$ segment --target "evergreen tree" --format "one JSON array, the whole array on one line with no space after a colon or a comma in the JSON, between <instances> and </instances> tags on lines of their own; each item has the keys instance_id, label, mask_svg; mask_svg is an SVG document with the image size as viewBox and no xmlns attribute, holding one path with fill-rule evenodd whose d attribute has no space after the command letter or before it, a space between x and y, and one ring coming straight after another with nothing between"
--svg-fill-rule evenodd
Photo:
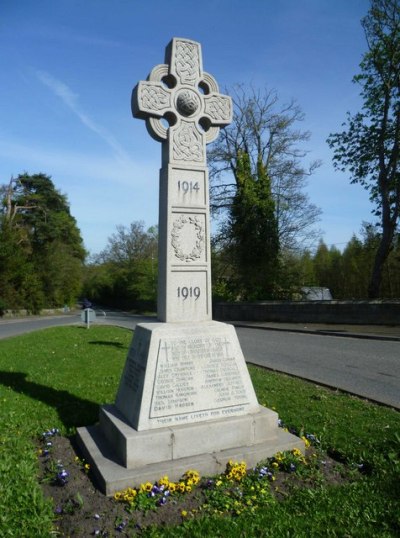
<instances>
[{"instance_id":1,"label":"evergreen tree","mask_svg":"<svg viewBox=\"0 0 400 538\"><path fill-rule=\"evenodd\" d=\"M241 298L250 300L273 298L278 278L279 256L279 244L278 231L275 213L275 204L272 197L270 179L261 160L258 161L256 175L252 175L249 155L241 150L236 158L237 166L236 170L237 188L230 210L228 235L230 242L229 248L237 275L238 293Z\"/></svg>"},{"instance_id":2,"label":"evergreen tree","mask_svg":"<svg viewBox=\"0 0 400 538\"><path fill-rule=\"evenodd\" d=\"M0 258L0 278L5 284L5 301L10 308L24 307L36 312L43 306L60 306L74 302L80 292L81 282L81 275L85 252L76 220L71 216L67 197L56 189L50 177L44 174L25 174L19 176L1 189L2 205L0 243L4 244Z\"/></svg>"}]
</instances>

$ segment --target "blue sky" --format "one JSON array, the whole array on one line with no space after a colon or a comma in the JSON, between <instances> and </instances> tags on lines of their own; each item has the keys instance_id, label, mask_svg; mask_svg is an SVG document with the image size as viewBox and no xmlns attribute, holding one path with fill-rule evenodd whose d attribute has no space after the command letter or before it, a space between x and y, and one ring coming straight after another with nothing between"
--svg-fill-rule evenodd
<instances>
[{"instance_id":1,"label":"blue sky","mask_svg":"<svg viewBox=\"0 0 400 538\"><path fill-rule=\"evenodd\" d=\"M158 172L161 162L161 145L149 137L143 121L131 118L130 98L133 85L144 79L155 65L163 63L165 47L172 37L184 37L201 42L204 69L214 76L223 90L237 83L248 83L258 88L276 89L282 103L295 98L305 114L305 119L298 127L311 132L308 160L322 159L323 164L309 180L307 191L311 201L322 209L321 227L324 241L342 248L361 227L362 222L372 220L368 195L359 185L350 185L348 175L333 171L331 151L325 142L329 133L340 130L347 111L355 112L360 109L359 87L351 82L367 46L359 20L368 12L369 0L23 0L0 0L0 184L23 172L34 173L43 172L51 176L57 188L68 196L72 214L77 220L87 249L93 254L102 250L117 225L142 219L148 227L158 222Z\"/></svg>"}]
</instances>

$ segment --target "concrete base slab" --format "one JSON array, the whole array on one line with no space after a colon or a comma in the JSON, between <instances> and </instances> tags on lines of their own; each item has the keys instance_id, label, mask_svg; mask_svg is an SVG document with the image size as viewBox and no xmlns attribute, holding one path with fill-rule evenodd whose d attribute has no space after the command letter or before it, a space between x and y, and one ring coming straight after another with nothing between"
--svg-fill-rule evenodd
<instances>
[{"instance_id":1,"label":"concrete base slab","mask_svg":"<svg viewBox=\"0 0 400 538\"><path fill-rule=\"evenodd\" d=\"M133 468L164 461L169 461L197 455L204 453L212 453L238 446L248 446L275 438L278 421L278 413L259 405L257 411L246 415L229 417L191 424L184 424L176 426L169 426L155 430L137 431L128 424L125 418L118 410L115 405L105 405L100 408L100 427L109 443L113 445L116 455L116 459L127 468Z\"/></svg>"},{"instance_id":2,"label":"concrete base slab","mask_svg":"<svg viewBox=\"0 0 400 538\"><path fill-rule=\"evenodd\" d=\"M273 438L248 446L234 447L223 450L149 464L129 469L118 462L114 449L107 440L99 425L78 428L77 436L79 445L83 453L83 457L89 462L99 487L107 496L126 488L139 486L142 482L153 482L166 474L172 480L179 480L188 469L195 469L203 476L211 476L223 472L229 460L238 461L245 461L248 467L254 466L259 462L281 451L291 450L296 447L304 451L304 444L302 440L295 436L276 427Z\"/></svg>"}]
</instances>

